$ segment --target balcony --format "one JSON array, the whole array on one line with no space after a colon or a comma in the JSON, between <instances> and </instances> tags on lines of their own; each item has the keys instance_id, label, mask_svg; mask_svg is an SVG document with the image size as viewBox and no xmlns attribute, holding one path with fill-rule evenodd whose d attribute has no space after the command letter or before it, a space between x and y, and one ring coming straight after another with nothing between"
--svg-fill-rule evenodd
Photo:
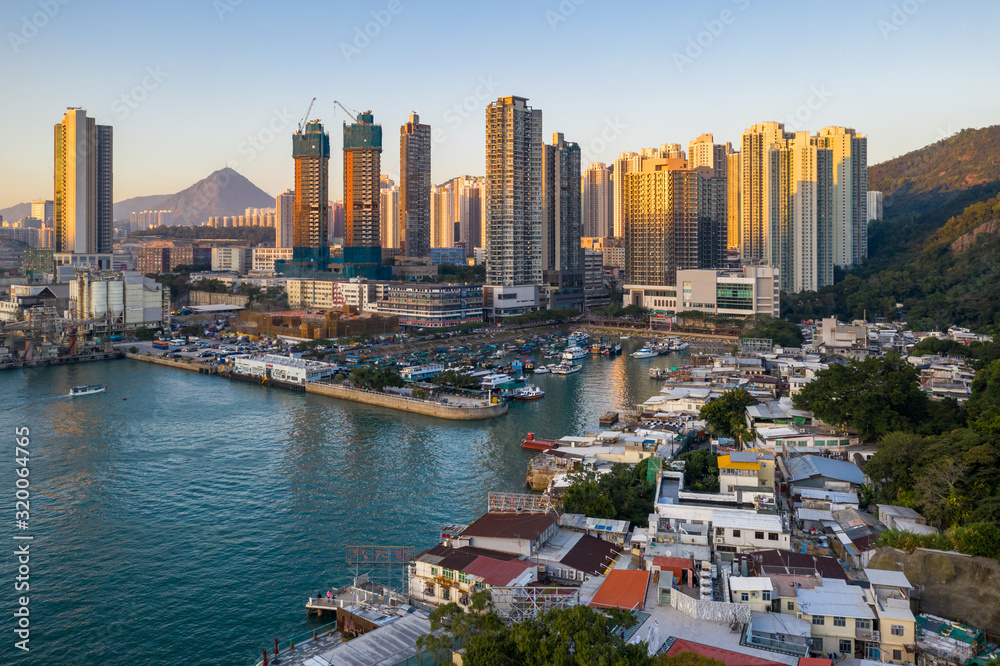
<instances>
[{"instance_id":1,"label":"balcony","mask_svg":"<svg viewBox=\"0 0 1000 666\"><path fill-rule=\"evenodd\" d=\"M751 633L748 626L744 631L740 641L741 645L755 648L767 651L776 652L801 658L809 655L809 646L806 644L787 641L779 639L771 638Z\"/></svg>"},{"instance_id":2,"label":"balcony","mask_svg":"<svg viewBox=\"0 0 1000 666\"><path fill-rule=\"evenodd\" d=\"M856 627L856 640L875 642L880 642L880 635L878 631L868 628Z\"/></svg>"}]
</instances>

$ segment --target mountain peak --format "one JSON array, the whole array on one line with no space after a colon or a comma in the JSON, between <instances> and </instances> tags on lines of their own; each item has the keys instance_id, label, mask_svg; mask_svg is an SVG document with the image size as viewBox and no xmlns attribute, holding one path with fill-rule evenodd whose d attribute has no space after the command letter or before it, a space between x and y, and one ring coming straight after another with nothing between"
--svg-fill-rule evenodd
<instances>
[{"instance_id":1,"label":"mountain peak","mask_svg":"<svg viewBox=\"0 0 1000 666\"><path fill-rule=\"evenodd\" d=\"M127 219L132 212L144 210L173 210L176 225L201 225L213 216L231 216L243 214L246 208L273 208L276 200L237 171L227 166L217 170L185 189L172 195L157 195L134 198L115 203L114 219Z\"/></svg>"}]
</instances>

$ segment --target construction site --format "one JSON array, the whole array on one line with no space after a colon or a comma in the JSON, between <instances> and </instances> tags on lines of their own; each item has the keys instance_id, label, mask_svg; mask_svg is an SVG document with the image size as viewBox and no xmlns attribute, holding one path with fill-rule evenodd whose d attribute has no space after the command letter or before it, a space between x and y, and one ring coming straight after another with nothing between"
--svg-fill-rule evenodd
<instances>
[{"instance_id":1,"label":"construction site","mask_svg":"<svg viewBox=\"0 0 1000 666\"><path fill-rule=\"evenodd\" d=\"M169 327L169 298L159 284L135 272L84 269L76 269L76 278L67 285L12 285L8 300L1 302L0 343L0 369L25 368L123 357L123 353L114 347L114 343L123 340L130 332L142 327L155 328Z\"/></svg>"}]
</instances>

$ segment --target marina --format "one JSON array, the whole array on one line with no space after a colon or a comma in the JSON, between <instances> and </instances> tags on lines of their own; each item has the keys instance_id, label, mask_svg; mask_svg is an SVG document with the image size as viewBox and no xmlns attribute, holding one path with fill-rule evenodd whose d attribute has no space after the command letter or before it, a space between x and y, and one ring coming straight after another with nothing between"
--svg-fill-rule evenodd
<instances>
[{"instance_id":1,"label":"marina","mask_svg":"<svg viewBox=\"0 0 1000 666\"><path fill-rule=\"evenodd\" d=\"M307 634L329 620L308 618L303 601L322 589L342 588L351 581L342 554L349 543L397 543L427 548L444 522L475 519L485 507L485 490L524 491L526 465L535 454L521 449L521 440L532 430L540 439L598 431L598 417L607 410L629 413L660 389L646 374L648 364L631 363L623 356L583 358L579 373L561 377L542 373L529 380L546 393L543 400L503 403L509 415L477 422L447 420L308 393L266 389L257 385L130 360L47 367L0 374L0 392L13 397L1 407L8 419L31 425L37 464L32 469L32 483L50 490L32 502L33 515L44 516L46 540L60 544L61 554L40 577L31 612L45 618L46 659L64 663L169 663L176 659L179 635L193 648L183 658L192 664L254 663L275 640ZM65 400L70 387L106 383L107 392L92 399ZM206 608L241 608L240 613L204 613ZM77 636L91 636L83 656Z\"/></svg>"}]
</instances>

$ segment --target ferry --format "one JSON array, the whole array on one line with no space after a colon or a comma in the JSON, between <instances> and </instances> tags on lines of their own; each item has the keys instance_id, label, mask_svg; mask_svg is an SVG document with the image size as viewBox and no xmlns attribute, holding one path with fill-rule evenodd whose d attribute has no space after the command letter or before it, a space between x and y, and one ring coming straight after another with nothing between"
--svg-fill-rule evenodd
<instances>
[{"instance_id":1,"label":"ferry","mask_svg":"<svg viewBox=\"0 0 1000 666\"><path fill-rule=\"evenodd\" d=\"M73 397L98 393L105 392L107 386L103 385L87 385L83 386L72 387L69 392L69 396Z\"/></svg>"},{"instance_id":2,"label":"ferry","mask_svg":"<svg viewBox=\"0 0 1000 666\"><path fill-rule=\"evenodd\" d=\"M631 354L632 358L642 359L654 357L658 355L658 353L649 347L647 346L642 348Z\"/></svg>"},{"instance_id":3,"label":"ferry","mask_svg":"<svg viewBox=\"0 0 1000 666\"><path fill-rule=\"evenodd\" d=\"M578 346L570 346L562 353L562 358L566 360L573 360L583 358L587 356L587 351Z\"/></svg>"},{"instance_id":4,"label":"ferry","mask_svg":"<svg viewBox=\"0 0 1000 666\"><path fill-rule=\"evenodd\" d=\"M531 384L527 384L513 391L513 399L516 401L528 401L537 400L543 398L546 392Z\"/></svg>"},{"instance_id":5,"label":"ferry","mask_svg":"<svg viewBox=\"0 0 1000 666\"><path fill-rule=\"evenodd\" d=\"M515 382L514 378L507 374L489 374L482 377L480 386L484 390L489 390L496 389L504 384Z\"/></svg>"}]
</instances>

